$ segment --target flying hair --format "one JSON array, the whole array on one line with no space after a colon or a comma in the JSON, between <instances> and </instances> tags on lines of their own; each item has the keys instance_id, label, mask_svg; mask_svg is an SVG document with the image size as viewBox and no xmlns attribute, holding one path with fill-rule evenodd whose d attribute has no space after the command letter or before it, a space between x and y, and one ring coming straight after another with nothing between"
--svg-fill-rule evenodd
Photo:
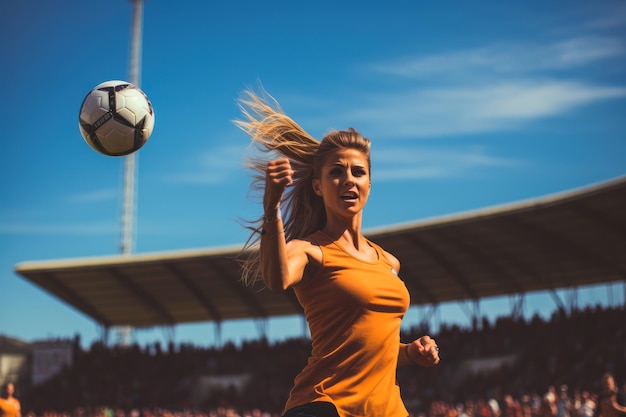
<instances>
[{"instance_id":1,"label":"flying hair","mask_svg":"<svg viewBox=\"0 0 626 417\"><path fill-rule=\"evenodd\" d=\"M344 131L330 131L320 142L310 135L292 119L284 113L278 102L263 89L259 95L250 90L245 90L237 102L243 116L243 120L235 120L234 124L250 136L253 144L260 151L260 155L246 158L246 167L252 171L251 193L261 197L264 191L267 163L278 156L289 158L293 172L293 184L286 189L280 204L286 240L301 239L324 227L326 220L326 214L322 198L315 193L312 187L312 180L319 177L322 164L329 153L340 148L353 148L365 153L370 169L370 141L351 128ZM251 233L240 253L240 263L242 267L242 281L247 285L254 285L260 277L260 255L257 247L260 241L263 216L246 223Z\"/></svg>"}]
</instances>

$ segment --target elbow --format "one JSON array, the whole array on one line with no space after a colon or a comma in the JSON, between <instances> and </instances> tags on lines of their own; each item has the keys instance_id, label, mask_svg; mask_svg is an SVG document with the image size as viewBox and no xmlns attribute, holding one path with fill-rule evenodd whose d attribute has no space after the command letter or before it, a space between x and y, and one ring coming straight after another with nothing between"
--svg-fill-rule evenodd
<instances>
[{"instance_id":1,"label":"elbow","mask_svg":"<svg viewBox=\"0 0 626 417\"><path fill-rule=\"evenodd\" d=\"M264 279L265 286L271 291L277 293L286 291L289 287L290 286L281 281L277 282L272 280L268 280Z\"/></svg>"},{"instance_id":2,"label":"elbow","mask_svg":"<svg viewBox=\"0 0 626 417\"><path fill-rule=\"evenodd\" d=\"M284 270L284 268L279 269L267 267L262 269L261 276L265 285L270 291L275 292L284 292L291 286L287 271Z\"/></svg>"}]
</instances>

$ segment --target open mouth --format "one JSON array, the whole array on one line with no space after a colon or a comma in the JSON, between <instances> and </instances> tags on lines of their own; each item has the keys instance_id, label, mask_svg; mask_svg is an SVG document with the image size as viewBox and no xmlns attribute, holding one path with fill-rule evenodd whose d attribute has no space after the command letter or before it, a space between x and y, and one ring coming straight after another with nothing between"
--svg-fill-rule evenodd
<instances>
[{"instance_id":1,"label":"open mouth","mask_svg":"<svg viewBox=\"0 0 626 417\"><path fill-rule=\"evenodd\" d=\"M348 192L341 195L341 199L342 199L345 201L349 201L356 200L358 197L357 193L353 192Z\"/></svg>"}]
</instances>

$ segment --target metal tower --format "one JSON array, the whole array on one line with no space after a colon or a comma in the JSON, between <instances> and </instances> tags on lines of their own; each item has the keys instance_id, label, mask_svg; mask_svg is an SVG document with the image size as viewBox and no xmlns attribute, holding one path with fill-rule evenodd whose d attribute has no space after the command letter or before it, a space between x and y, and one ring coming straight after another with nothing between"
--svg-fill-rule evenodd
<instances>
[{"instance_id":1,"label":"metal tower","mask_svg":"<svg viewBox=\"0 0 626 417\"><path fill-rule=\"evenodd\" d=\"M124 157L123 188L123 196L121 218L121 236L120 247L122 255L130 255L134 250L136 231L135 232L136 209L136 175L137 153L134 152ZM133 5L131 28L131 32L129 66L129 82L140 88L142 32L143 0L130 0ZM116 343L123 346L129 346L133 337L133 328L129 326L118 326L116 329Z\"/></svg>"}]
</instances>

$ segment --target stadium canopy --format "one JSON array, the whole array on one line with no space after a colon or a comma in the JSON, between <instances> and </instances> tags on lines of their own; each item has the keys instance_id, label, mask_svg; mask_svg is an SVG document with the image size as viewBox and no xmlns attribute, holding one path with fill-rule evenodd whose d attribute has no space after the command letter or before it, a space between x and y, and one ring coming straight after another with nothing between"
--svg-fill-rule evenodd
<instances>
[{"instance_id":1,"label":"stadium canopy","mask_svg":"<svg viewBox=\"0 0 626 417\"><path fill-rule=\"evenodd\" d=\"M451 301L468 302L494 296L521 295L534 291L551 290L626 280L626 176L587 187L522 202L367 231L366 235L398 257L402 263L401 276L409 289L413 305L434 306ZM246 287L240 281L240 266L236 259L240 251L240 246L181 251L19 263L15 268L17 273L107 328L113 326L152 327L194 322L221 322L233 319L264 319L277 316L300 315L302 311L292 291L273 293L261 287Z\"/></svg>"}]
</instances>

